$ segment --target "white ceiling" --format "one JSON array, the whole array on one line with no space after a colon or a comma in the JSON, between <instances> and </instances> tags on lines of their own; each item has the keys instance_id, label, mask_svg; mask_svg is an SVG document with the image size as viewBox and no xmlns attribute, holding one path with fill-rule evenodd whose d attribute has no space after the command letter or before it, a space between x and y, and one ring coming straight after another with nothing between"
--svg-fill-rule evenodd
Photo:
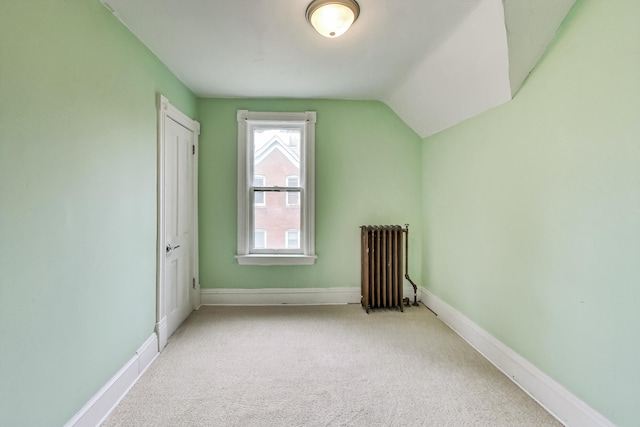
<instances>
[{"instance_id":1,"label":"white ceiling","mask_svg":"<svg viewBox=\"0 0 640 427\"><path fill-rule=\"evenodd\" d=\"M359 99L384 101L421 136L427 136L498 104L508 101L515 90L510 87L509 62L505 8L501 0L359 0L361 14L350 30L338 39L328 39L321 36L306 22L305 13L309 0L101 0L186 85L199 97L253 97ZM543 50L574 0L504 0L510 7L510 14L528 30L536 30L536 22L546 29ZM523 81L542 51L524 52L517 80ZM538 12L532 19L527 11L534 3ZM521 31L519 40L536 39L536 34L524 38ZM548 26L550 15L556 16Z\"/></svg>"}]
</instances>

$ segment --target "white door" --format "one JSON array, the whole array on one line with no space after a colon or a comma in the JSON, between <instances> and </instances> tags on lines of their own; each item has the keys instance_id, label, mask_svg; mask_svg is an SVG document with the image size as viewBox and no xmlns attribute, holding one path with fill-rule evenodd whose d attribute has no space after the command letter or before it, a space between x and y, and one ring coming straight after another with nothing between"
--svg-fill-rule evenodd
<instances>
[{"instance_id":1,"label":"white door","mask_svg":"<svg viewBox=\"0 0 640 427\"><path fill-rule=\"evenodd\" d=\"M174 332L192 311L191 293L195 286L194 255L194 193L193 189L194 177L194 132L186 128L168 116L165 122L164 147L164 228L165 246L164 281L165 285L164 312L167 317L167 338Z\"/></svg>"},{"instance_id":2,"label":"white door","mask_svg":"<svg viewBox=\"0 0 640 427\"><path fill-rule=\"evenodd\" d=\"M198 136L200 132L200 125L170 104L167 98L159 94L158 99L158 223L156 328L159 350L164 348L170 335L176 330L193 309L200 305L200 293L198 268L197 180Z\"/></svg>"}]
</instances>

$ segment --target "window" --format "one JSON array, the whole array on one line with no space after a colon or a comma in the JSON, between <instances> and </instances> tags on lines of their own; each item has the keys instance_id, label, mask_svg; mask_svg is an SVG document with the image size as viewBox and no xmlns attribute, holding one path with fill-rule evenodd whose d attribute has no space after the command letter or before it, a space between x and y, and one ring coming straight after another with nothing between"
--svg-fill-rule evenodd
<instances>
[{"instance_id":1,"label":"window","mask_svg":"<svg viewBox=\"0 0 640 427\"><path fill-rule=\"evenodd\" d=\"M286 192L286 206L299 206L299 192ZM299 180L298 176L288 176L286 179L286 187L299 187Z\"/></svg>"},{"instance_id":2,"label":"window","mask_svg":"<svg viewBox=\"0 0 640 427\"><path fill-rule=\"evenodd\" d=\"M287 229L285 238L286 242L286 247L289 249L298 249L299 247L299 230L288 230Z\"/></svg>"},{"instance_id":3,"label":"window","mask_svg":"<svg viewBox=\"0 0 640 427\"><path fill-rule=\"evenodd\" d=\"M309 265L315 262L314 214L315 210L314 191L314 160L316 112L294 113L270 113L239 110L237 115L238 123L238 251L236 257L240 264L267 265Z\"/></svg>"},{"instance_id":4,"label":"window","mask_svg":"<svg viewBox=\"0 0 640 427\"><path fill-rule=\"evenodd\" d=\"M257 206L265 206L265 196L266 196L264 192L255 192L254 195L254 204ZM264 176L256 175L254 175L253 182L254 187L262 187L266 184Z\"/></svg>"}]
</instances>

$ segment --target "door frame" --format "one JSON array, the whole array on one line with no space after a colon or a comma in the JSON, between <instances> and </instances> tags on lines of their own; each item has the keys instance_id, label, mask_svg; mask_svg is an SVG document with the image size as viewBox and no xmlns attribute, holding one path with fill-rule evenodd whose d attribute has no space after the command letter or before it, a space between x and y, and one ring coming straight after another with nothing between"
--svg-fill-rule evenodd
<instances>
[{"instance_id":1,"label":"door frame","mask_svg":"<svg viewBox=\"0 0 640 427\"><path fill-rule=\"evenodd\" d=\"M166 249L165 222L165 127L167 120L173 120L193 133L194 152L192 181L191 185L193 245L192 251L193 257L192 264L195 280L195 286L190 288L190 297L192 308L196 310L200 305L199 261L198 250L198 156L199 152L198 139L200 132L200 124L183 113L169 102L165 96L158 94L157 100L158 118L157 167L157 254L156 273L156 332L158 336L158 350L161 351L166 345L168 337L167 316L165 304L167 289L164 275L165 267Z\"/></svg>"}]
</instances>

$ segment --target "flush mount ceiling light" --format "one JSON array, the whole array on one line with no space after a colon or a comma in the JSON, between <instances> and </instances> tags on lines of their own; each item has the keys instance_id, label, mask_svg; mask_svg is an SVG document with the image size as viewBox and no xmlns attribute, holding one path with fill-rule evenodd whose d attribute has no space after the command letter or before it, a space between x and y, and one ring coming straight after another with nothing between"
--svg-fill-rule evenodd
<instances>
[{"instance_id":1,"label":"flush mount ceiling light","mask_svg":"<svg viewBox=\"0 0 640 427\"><path fill-rule=\"evenodd\" d=\"M358 3L354 0L314 0L308 6L306 12L306 20L322 35L329 38L334 38L339 36L346 32L353 23L357 20L360 10Z\"/></svg>"}]
</instances>

